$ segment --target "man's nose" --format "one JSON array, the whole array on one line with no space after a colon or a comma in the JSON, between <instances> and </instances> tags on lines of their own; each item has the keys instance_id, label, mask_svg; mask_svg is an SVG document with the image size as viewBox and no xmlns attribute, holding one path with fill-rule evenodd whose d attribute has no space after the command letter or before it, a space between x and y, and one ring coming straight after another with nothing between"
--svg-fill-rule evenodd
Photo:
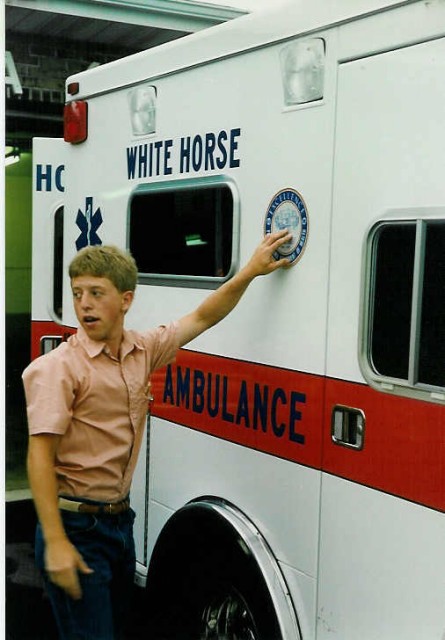
<instances>
[{"instance_id":1,"label":"man's nose","mask_svg":"<svg viewBox=\"0 0 445 640\"><path fill-rule=\"evenodd\" d=\"M82 309L87 309L91 308L91 297L89 293L88 292L84 292L82 295L81 300L81 305Z\"/></svg>"}]
</instances>

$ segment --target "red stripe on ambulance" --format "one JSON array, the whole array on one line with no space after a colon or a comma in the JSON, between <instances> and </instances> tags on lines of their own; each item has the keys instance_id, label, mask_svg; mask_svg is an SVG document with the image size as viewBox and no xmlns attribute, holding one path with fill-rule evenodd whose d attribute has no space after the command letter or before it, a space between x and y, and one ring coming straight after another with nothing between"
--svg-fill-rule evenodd
<instances>
[{"instance_id":1,"label":"red stripe on ambulance","mask_svg":"<svg viewBox=\"0 0 445 640\"><path fill-rule=\"evenodd\" d=\"M326 379L326 409L323 442L323 470L331 473L441 511L445 511L445 406L379 392L366 385L331 379ZM330 434L331 409L337 404L359 407L364 413L366 420L364 447L362 451L355 451L333 444Z\"/></svg>"},{"instance_id":2,"label":"red stripe on ambulance","mask_svg":"<svg viewBox=\"0 0 445 640\"><path fill-rule=\"evenodd\" d=\"M375 391L366 385L326 378L294 371L221 357L181 350L175 363L155 373L152 379L154 396L153 415L234 443L332 474L438 510L445 510L445 406L393 396ZM333 442L331 434L331 414L336 405L355 407L364 412L366 421L364 446L362 450L347 448Z\"/></svg>"},{"instance_id":3,"label":"red stripe on ambulance","mask_svg":"<svg viewBox=\"0 0 445 640\"><path fill-rule=\"evenodd\" d=\"M154 373L152 380L154 397L153 415L234 443L332 474L440 511L445 511L445 406L378 392L366 385L298 372L290 370L185 350L180 350L174 364ZM338 405L353 407L362 410L366 419L364 445L360 451L341 446L333 442L331 435L332 409ZM49 321L33 321L32 326L32 359L40 355L41 339L46 336L59 336L65 341L76 329Z\"/></svg>"},{"instance_id":4,"label":"red stripe on ambulance","mask_svg":"<svg viewBox=\"0 0 445 640\"><path fill-rule=\"evenodd\" d=\"M318 468L321 462L321 437L323 380L318 377L237 360L181 350L174 364L154 374L152 381L155 400L152 414L229 441L306 465Z\"/></svg>"},{"instance_id":5,"label":"red stripe on ambulance","mask_svg":"<svg viewBox=\"0 0 445 640\"><path fill-rule=\"evenodd\" d=\"M58 324L58 323L51 321L32 321L31 326L31 361L42 354L41 346L42 338L47 337L61 338L61 340L66 341L68 337L76 332L75 328Z\"/></svg>"}]
</instances>

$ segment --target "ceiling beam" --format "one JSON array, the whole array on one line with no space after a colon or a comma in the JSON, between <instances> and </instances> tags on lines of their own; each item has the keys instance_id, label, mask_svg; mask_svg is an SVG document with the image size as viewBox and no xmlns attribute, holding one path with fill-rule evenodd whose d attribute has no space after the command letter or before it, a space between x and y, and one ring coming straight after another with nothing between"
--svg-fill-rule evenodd
<instances>
[{"instance_id":1,"label":"ceiling beam","mask_svg":"<svg viewBox=\"0 0 445 640\"><path fill-rule=\"evenodd\" d=\"M158 28L192 32L244 15L244 11L230 7L187 0L56 0L6 0L6 5L42 11L120 22Z\"/></svg>"}]
</instances>

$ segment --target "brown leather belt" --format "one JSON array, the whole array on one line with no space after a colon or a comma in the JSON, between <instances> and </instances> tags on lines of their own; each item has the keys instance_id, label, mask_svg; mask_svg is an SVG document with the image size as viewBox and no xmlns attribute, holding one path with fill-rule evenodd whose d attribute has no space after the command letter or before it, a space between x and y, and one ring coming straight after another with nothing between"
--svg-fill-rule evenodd
<instances>
[{"instance_id":1,"label":"brown leather belt","mask_svg":"<svg viewBox=\"0 0 445 640\"><path fill-rule=\"evenodd\" d=\"M65 499L66 498L59 497L58 502L59 509L74 512L92 514L118 515L129 510L130 506L130 502L128 499L117 503L108 503L94 504Z\"/></svg>"}]
</instances>

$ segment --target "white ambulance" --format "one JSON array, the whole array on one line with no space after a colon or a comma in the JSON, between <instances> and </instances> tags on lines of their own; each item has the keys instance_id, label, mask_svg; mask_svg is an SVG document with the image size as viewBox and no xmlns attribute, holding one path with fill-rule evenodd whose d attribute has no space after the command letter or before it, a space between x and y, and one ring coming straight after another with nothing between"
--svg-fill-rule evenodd
<instances>
[{"instance_id":1,"label":"white ambulance","mask_svg":"<svg viewBox=\"0 0 445 640\"><path fill-rule=\"evenodd\" d=\"M64 140L35 140L34 158L33 356L52 348L76 328L66 267L77 250L88 244L114 244L131 250L138 264L140 285L126 325L140 330L168 322L189 312L245 262L264 234L276 228L291 228L293 240L282 249L294 266L253 282L239 306L226 320L181 350L175 363L152 376L153 401L145 445L133 484L139 584L146 585L146 637L234 640L443 640L445 636L445 137L445 1L355 0L295 2L227 23L68 78Z\"/></svg>"}]
</instances>

